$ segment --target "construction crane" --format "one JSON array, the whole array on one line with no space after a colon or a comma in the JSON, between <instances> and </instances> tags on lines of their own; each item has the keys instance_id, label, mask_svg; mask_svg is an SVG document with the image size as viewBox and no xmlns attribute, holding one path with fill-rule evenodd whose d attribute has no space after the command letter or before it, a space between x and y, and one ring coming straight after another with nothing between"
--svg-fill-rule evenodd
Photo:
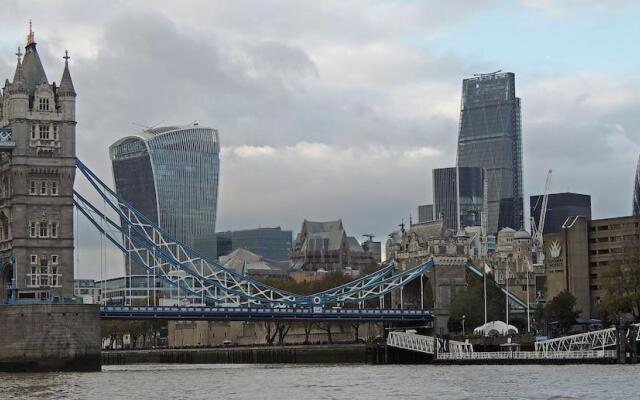
<instances>
[{"instance_id":1,"label":"construction crane","mask_svg":"<svg viewBox=\"0 0 640 400\"><path fill-rule=\"evenodd\" d=\"M546 178L545 189L543 196L538 225L537 226L533 215L530 215L530 219L532 242L532 251L535 257L534 262L534 266L541 265L544 263L544 257L543 234L545 223L548 202L548 198L551 184L552 170L549 170ZM537 202L533 209L537 208L538 203Z\"/></svg>"},{"instance_id":2,"label":"construction crane","mask_svg":"<svg viewBox=\"0 0 640 400\"><path fill-rule=\"evenodd\" d=\"M376 236L372 234L363 234L363 236L368 238L369 240L367 241L372 242L373 242L373 238Z\"/></svg>"}]
</instances>

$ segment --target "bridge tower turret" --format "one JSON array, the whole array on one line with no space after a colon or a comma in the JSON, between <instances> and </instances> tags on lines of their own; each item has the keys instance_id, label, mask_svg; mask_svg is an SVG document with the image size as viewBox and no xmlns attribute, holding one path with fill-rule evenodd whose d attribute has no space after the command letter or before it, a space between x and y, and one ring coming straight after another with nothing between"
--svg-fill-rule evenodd
<instances>
[{"instance_id":1,"label":"bridge tower turret","mask_svg":"<svg viewBox=\"0 0 640 400\"><path fill-rule=\"evenodd\" d=\"M30 26L23 58L20 49L17 54L18 61L13 81L4 85L0 126L5 132L0 138L0 255L0 304L22 299L60 300L73 297L73 254L74 250L73 223L73 186L75 175L75 91L71 78L68 53L64 56L65 63L60 85L49 83L37 50L34 33ZM12 142L12 146L3 146L3 141Z\"/></svg>"}]
</instances>

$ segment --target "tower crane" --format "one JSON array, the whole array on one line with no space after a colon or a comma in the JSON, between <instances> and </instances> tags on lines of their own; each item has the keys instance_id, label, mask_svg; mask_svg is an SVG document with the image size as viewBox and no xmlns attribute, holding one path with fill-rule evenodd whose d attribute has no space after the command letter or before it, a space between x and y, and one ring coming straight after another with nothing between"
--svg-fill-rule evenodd
<instances>
[{"instance_id":1,"label":"tower crane","mask_svg":"<svg viewBox=\"0 0 640 400\"><path fill-rule=\"evenodd\" d=\"M547 175L545 185L545 190L543 196L538 225L537 226L533 215L530 216L530 220L532 241L532 250L535 256L534 266L542 265L544 261L544 257L543 234L545 223L548 202L548 198L551 184L552 171L550 168ZM537 207L537 202L535 207Z\"/></svg>"}]
</instances>

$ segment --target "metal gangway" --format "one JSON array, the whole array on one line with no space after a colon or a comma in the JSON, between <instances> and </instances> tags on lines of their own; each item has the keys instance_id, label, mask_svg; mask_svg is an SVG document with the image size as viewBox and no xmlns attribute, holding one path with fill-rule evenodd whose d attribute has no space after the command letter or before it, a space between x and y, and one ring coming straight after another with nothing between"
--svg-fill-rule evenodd
<instances>
[{"instance_id":1,"label":"metal gangway","mask_svg":"<svg viewBox=\"0 0 640 400\"><path fill-rule=\"evenodd\" d=\"M387 345L393 347L432 355L436 353L436 343L438 343L437 352L439 354L446 352L452 354L473 353L473 346L469 343L450 340L445 342L437 340L430 336L420 335L412 331L390 331L387 340ZM447 343L448 347L444 345Z\"/></svg>"},{"instance_id":2,"label":"metal gangway","mask_svg":"<svg viewBox=\"0 0 640 400\"><path fill-rule=\"evenodd\" d=\"M613 347L617 345L617 328L613 327L604 329L577 334L535 342L535 352L547 355L554 352L589 351L600 350L604 351L607 348ZM632 325L638 330L635 340L640 341L640 323ZM633 330L628 329L625 336L629 337Z\"/></svg>"}]
</instances>

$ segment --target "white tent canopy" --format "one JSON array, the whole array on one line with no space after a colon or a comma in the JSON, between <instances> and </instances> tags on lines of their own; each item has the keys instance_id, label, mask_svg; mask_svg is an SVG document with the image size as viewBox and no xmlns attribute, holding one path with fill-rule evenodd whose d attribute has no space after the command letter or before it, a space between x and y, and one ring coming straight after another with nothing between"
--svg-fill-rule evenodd
<instances>
[{"instance_id":1,"label":"white tent canopy","mask_svg":"<svg viewBox=\"0 0 640 400\"><path fill-rule=\"evenodd\" d=\"M518 329L512 325L508 325L502 321L492 321L474 329L474 334L478 335L489 336L505 335L510 334L518 334Z\"/></svg>"}]
</instances>

